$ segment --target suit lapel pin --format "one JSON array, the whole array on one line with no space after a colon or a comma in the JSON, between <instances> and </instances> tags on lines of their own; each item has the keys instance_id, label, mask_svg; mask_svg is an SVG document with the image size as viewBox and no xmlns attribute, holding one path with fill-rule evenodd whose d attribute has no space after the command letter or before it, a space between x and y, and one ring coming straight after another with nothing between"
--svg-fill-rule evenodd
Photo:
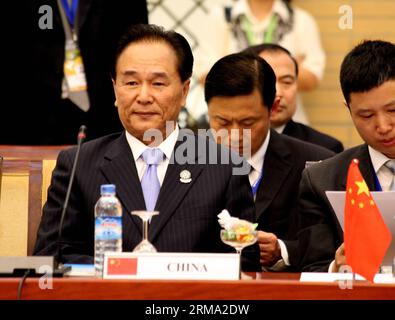
<instances>
[{"instance_id":1,"label":"suit lapel pin","mask_svg":"<svg viewBox=\"0 0 395 320\"><path fill-rule=\"evenodd\" d=\"M185 183L190 183L192 181L191 176L191 172L187 170L182 170L180 173L180 182Z\"/></svg>"}]
</instances>

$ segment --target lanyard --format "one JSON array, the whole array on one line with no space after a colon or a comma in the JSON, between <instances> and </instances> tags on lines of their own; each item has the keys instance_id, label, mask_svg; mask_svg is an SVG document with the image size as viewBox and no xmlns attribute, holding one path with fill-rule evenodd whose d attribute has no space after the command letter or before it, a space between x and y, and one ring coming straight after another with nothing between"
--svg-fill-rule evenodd
<instances>
[{"instance_id":1,"label":"lanyard","mask_svg":"<svg viewBox=\"0 0 395 320\"><path fill-rule=\"evenodd\" d=\"M75 19L78 5L78 0L72 0L71 4L71 8L68 1L69 0L61 0L63 8L69 22L70 26L74 26Z\"/></svg>"},{"instance_id":2,"label":"lanyard","mask_svg":"<svg viewBox=\"0 0 395 320\"><path fill-rule=\"evenodd\" d=\"M272 15L268 26L264 33L264 36L263 43L272 43L274 38L274 34L277 28L278 24L278 19L277 15ZM255 40L254 33L252 29L252 24L249 20L244 14L241 21L243 30L245 31L245 34L247 39L248 45L253 45L255 44Z\"/></svg>"},{"instance_id":3,"label":"lanyard","mask_svg":"<svg viewBox=\"0 0 395 320\"><path fill-rule=\"evenodd\" d=\"M274 35L278 25L278 19L277 15L273 15L271 18L269 25L267 29L264 34L264 38L263 42L266 43L273 43Z\"/></svg>"},{"instance_id":4,"label":"lanyard","mask_svg":"<svg viewBox=\"0 0 395 320\"><path fill-rule=\"evenodd\" d=\"M263 171L262 171L259 176L257 180L253 183L252 187L251 185L253 195L255 198L258 189L263 177Z\"/></svg>"},{"instance_id":5,"label":"lanyard","mask_svg":"<svg viewBox=\"0 0 395 320\"><path fill-rule=\"evenodd\" d=\"M72 0L72 6L71 8L73 12L73 9L74 5L75 7L74 13L70 16L75 18L75 20L69 18L71 12L67 1L69 0L57 0L57 2L60 13L62 23L65 34L66 42L70 42L77 43L78 21L75 16L76 11L76 7L78 4L78 0ZM73 21L73 24L70 23L70 21ZM67 8L64 8L66 4Z\"/></svg>"}]
</instances>

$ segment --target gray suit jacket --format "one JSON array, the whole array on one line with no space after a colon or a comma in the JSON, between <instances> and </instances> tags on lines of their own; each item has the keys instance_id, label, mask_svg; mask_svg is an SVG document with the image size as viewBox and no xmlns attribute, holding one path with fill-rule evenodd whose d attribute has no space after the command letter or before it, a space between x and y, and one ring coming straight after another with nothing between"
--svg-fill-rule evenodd
<instances>
[{"instance_id":1,"label":"gray suit jacket","mask_svg":"<svg viewBox=\"0 0 395 320\"><path fill-rule=\"evenodd\" d=\"M152 219L149 230L149 239L159 252L227 252L233 249L220 242L220 227L217 221L217 215L225 208L233 215L251 221L255 220L254 203L247 175L233 175L234 164L200 164L205 153L218 156L226 150L212 141L192 134L187 137L194 147L205 146L205 152L196 152L191 159L196 163L186 164L169 163L155 209L161 213ZM84 144L82 148L63 229L63 238L61 243L63 256L67 262L91 262L93 254L94 230L94 206L99 197L100 184L112 183L116 185L117 193L123 208L123 251L131 251L142 240L142 222L138 217L130 215L132 210L145 210L145 203L133 156L124 133L107 136ZM34 253L40 255L56 255L56 242L61 210L64 200L73 160L76 148L60 152L48 193L48 200L44 208ZM259 251L257 245L245 250L247 258L243 266L245 270L257 270L259 266ZM191 183L181 183L179 174L183 170L191 171ZM178 141L174 150L180 150L186 146ZM244 160L233 154L236 164Z\"/></svg>"},{"instance_id":2,"label":"gray suit jacket","mask_svg":"<svg viewBox=\"0 0 395 320\"><path fill-rule=\"evenodd\" d=\"M375 190L374 171L370 158L367 145L365 144L344 151L332 158L310 167L303 173L300 188L300 200L299 231L298 235L300 256L299 267L302 271L327 271L330 263L334 259L336 250L340 246L343 241L343 232L339 224L335 214L326 196L325 191L344 191L346 188L346 183L349 164L354 158L359 159L359 168L370 190Z\"/></svg>"}]
</instances>

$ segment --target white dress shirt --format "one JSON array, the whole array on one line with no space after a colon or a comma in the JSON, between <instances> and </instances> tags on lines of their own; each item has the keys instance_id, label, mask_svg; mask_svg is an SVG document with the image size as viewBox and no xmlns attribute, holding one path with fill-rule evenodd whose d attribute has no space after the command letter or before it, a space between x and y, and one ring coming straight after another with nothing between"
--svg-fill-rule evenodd
<instances>
[{"instance_id":1,"label":"white dress shirt","mask_svg":"<svg viewBox=\"0 0 395 320\"><path fill-rule=\"evenodd\" d=\"M249 179L251 186L257 181L262 173L265 155L267 150L270 138L270 130L269 130L265 139L263 143L256 153L255 151L255 153L246 161L249 163L253 170L250 171L249 175Z\"/></svg>"},{"instance_id":2,"label":"white dress shirt","mask_svg":"<svg viewBox=\"0 0 395 320\"><path fill-rule=\"evenodd\" d=\"M284 124L282 125L277 127L273 127L273 128L277 133L282 134L285 128L286 124Z\"/></svg>"},{"instance_id":3,"label":"white dress shirt","mask_svg":"<svg viewBox=\"0 0 395 320\"><path fill-rule=\"evenodd\" d=\"M177 125L175 129L158 147L162 152L165 156L163 161L157 165L157 171L158 177L161 187L163 182L169 162L177 140L179 133L179 129ZM126 138L129 145L133 154L134 159L139 179L141 181L147 166L143 159L141 157L142 153L147 149L150 148L139 140L126 131Z\"/></svg>"},{"instance_id":4,"label":"white dress shirt","mask_svg":"<svg viewBox=\"0 0 395 320\"><path fill-rule=\"evenodd\" d=\"M374 149L369 146L368 148L370 157L372 162L372 164L382 189L382 191L389 191L393 180L394 176L390 169L383 165L387 162L387 161L392 160L383 154Z\"/></svg>"},{"instance_id":5,"label":"white dress shirt","mask_svg":"<svg viewBox=\"0 0 395 320\"><path fill-rule=\"evenodd\" d=\"M312 15L306 11L292 4L294 12L294 24L292 30L284 36L278 44L286 48L295 56L304 56L303 67L316 75L318 79L322 79L324 71L326 57L321 42L320 34L318 26ZM254 38L254 44L258 44L262 43L263 35L269 24L273 14L277 13L280 17L286 21L289 19L289 13L287 8L282 0L275 0L272 7L271 13L264 20L260 21L253 15L247 0L240 0L233 5L232 16L236 17L244 14L251 23ZM228 53L232 52L236 52L240 51L234 38L228 31L229 40L227 49ZM222 17L224 16L222 9Z\"/></svg>"},{"instance_id":6,"label":"white dress shirt","mask_svg":"<svg viewBox=\"0 0 395 320\"><path fill-rule=\"evenodd\" d=\"M295 58L299 56L304 57L302 67L314 74L319 80L323 78L325 68L326 58L325 52L322 46L319 28L313 16L307 11L292 4L294 12L294 22L292 30L285 34L278 44L289 50ZM225 17L223 5L210 7L210 12L205 19L205 23L200 26L201 32L207 35L204 40L199 43L199 47L196 51L196 60L194 66L194 70L199 77L207 72L218 59L231 53L239 52L241 49ZM275 0L272 7L272 12L264 20L260 21L253 15L247 0L239 0L232 5L231 13L233 18L244 14L250 22L252 27L252 32L255 44L260 44L263 40L263 34L270 22L272 15L276 12L283 20L288 21L289 17L288 9L282 0ZM298 95L297 107L293 118L295 121L307 124L308 120L303 107L300 95ZM196 104L196 100L191 102ZM201 110L207 110L200 107Z\"/></svg>"}]
</instances>

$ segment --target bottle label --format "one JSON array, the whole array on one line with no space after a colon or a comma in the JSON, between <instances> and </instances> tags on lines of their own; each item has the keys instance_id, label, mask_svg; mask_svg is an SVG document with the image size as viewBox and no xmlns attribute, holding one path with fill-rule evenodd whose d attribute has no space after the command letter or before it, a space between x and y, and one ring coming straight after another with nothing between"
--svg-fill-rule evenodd
<instances>
[{"instance_id":1,"label":"bottle label","mask_svg":"<svg viewBox=\"0 0 395 320\"><path fill-rule=\"evenodd\" d=\"M105 216L95 217L95 240L117 240L122 239L122 217Z\"/></svg>"}]
</instances>

